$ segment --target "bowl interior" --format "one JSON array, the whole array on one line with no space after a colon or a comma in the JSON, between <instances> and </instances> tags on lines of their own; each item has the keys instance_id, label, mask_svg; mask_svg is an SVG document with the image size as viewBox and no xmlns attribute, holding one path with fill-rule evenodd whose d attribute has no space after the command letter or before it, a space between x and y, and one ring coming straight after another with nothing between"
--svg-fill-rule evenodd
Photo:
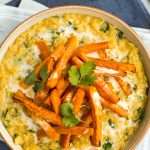
<instances>
[{"instance_id":1,"label":"bowl interior","mask_svg":"<svg viewBox=\"0 0 150 150\"><path fill-rule=\"evenodd\" d=\"M140 51L141 56L144 66L147 77L150 82L150 70L148 65L150 64L150 58L143 45L141 41L133 30L125 23L116 17L115 17L108 13L94 8L79 6L65 6L63 7L58 7L50 9L45 10L35 15L34 15L23 22L9 34L9 35L4 41L1 46L0 60L2 59L6 52L9 46L11 46L14 41L21 33L25 31L29 28L34 24L42 20L51 16L60 15L66 13L74 13L90 15L91 16L103 18L103 19L112 24L120 29L124 32L126 37L136 45ZM133 149L142 138L144 135L149 126L150 110L150 97L148 96L149 97L147 103L145 111L145 117L139 128L135 134L130 138L125 150L129 150Z\"/></svg>"}]
</instances>

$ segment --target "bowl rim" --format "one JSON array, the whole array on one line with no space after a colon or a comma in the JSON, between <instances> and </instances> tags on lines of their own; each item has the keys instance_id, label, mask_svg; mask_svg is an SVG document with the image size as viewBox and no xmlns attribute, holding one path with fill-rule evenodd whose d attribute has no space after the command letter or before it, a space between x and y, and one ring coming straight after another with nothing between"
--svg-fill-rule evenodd
<instances>
[{"instance_id":1,"label":"bowl rim","mask_svg":"<svg viewBox=\"0 0 150 150\"><path fill-rule=\"evenodd\" d=\"M20 22L17 26L13 28L0 44L0 48L3 49L3 47L9 38L16 32L18 28L23 27L26 22L31 21L35 18L46 12L52 11L56 11L60 9L67 9L71 8L76 9L81 9L93 11L97 13L103 14L114 20L118 22L130 32L135 38L140 45L141 47L142 45L142 50L144 50L147 54L147 52L142 40L141 39L133 29L124 21L118 17L108 12L92 6L75 5L61 5L63 6L58 6L50 7L44 10L40 11L39 12L32 15L27 18L23 21ZM134 142L130 146L128 150L133 150L136 146L144 137L144 136L148 130L149 128L150 120L150 118L146 124L145 123L142 131L139 137L136 138ZM7 52L8 48L7 48L2 55L3 55L1 59L0 57L0 60L4 58L5 52ZM149 60L150 59L150 55L148 55ZM31 24L30 28L32 26ZM0 52L3 53L3 52L4 51ZM6 141L5 141L6 143L8 142Z\"/></svg>"}]
</instances>

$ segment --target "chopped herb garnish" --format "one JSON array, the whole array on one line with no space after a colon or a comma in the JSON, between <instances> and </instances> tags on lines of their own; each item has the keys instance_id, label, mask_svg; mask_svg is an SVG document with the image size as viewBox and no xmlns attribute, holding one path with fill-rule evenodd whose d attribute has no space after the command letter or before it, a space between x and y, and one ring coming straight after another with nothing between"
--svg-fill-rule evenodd
<instances>
[{"instance_id":1,"label":"chopped herb garnish","mask_svg":"<svg viewBox=\"0 0 150 150\"><path fill-rule=\"evenodd\" d=\"M112 147L112 142L111 144L108 140L107 142L103 144L103 149L106 150L110 150Z\"/></svg>"},{"instance_id":2,"label":"chopped herb garnish","mask_svg":"<svg viewBox=\"0 0 150 150\"><path fill-rule=\"evenodd\" d=\"M80 74L77 68L78 67L72 66L71 67L69 71L68 70L69 76L69 80L71 84L75 86L78 85L80 77Z\"/></svg>"},{"instance_id":3,"label":"chopped herb garnish","mask_svg":"<svg viewBox=\"0 0 150 150\"><path fill-rule=\"evenodd\" d=\"M62 122L63 120L63 124L66 126L64 127L72 127L77 125L80 121L79 119L74 117L74 116L70 117L63 117Z\"/></svg>"},{"instance_id":4,"label":"chopped herb garnish","mask_svg":"<svg viewBox=\"0 0 150 150\"><path fill-rule=\"evenodd\" d=\"M69 23L67 24L72 25L72 22L70 21L67 22Z\"/></svg>"},{"instance_id":5,"label":"chopped herb garnish","mask_svg":"<svg viewBox=\"0 0 150 150\"><path fill-rule=\"evenodd\" d=\"M73 26L74 31L75 30L77 30L79 29L75 26Z\"/></svg>"},{"instance_id":6,"label":"chopped herb garnish","mask_svg":"<svg viewBox=\"0 0 150 150\"><path fill-rule=\"evenodd\" d=\"M80 71L81 77L88 75L92 73L96 66L93 62L85 62L87 63L83 63L80 68Z\"/></svg>"},{"instance_id":7,"label":"chopped herb garnish","mask_svg":"<svg viewBox=\"0 0 150 150\"><path fill-rule=\"evenodd\" d=\"M115 124L113 123L111 119L108 120L108 124L109 124L111 128L115 128Z\"/></svg>"},{"instance_id":8,"label":"chopped herb garnish","mask_svg":"<svg viewBox=\"0 0 150 150\"><path fill-rule=\"evenodd\" d=\"M109 30L109 23L105 22L104 21L101 25L100 30L101 31L105 32Z\"/></svg>"},{"instance_id":9,"label":"chopped herb garnish","mask_svg":"<svg viewBox=\"0 0 150 150\"><path fill-rule=\"evenodd\" d=\"M48 77L48 71L47 66L44 65L41 69L40 72L40 77L44 82Z\"/></svg>"},{"instance_id":10,"label":"chopped herb garnish","mask_svg":"<svg viewBox=\"0 0 150 150\"><path fill-rule=\"evenodd\" d=\"M25 79L25 83L29 85L34 84L36 80L36 76L34 72L31 72Z\"/></svg>"},{"instance_id":11,"label":"chopped herb garnish","mask_svg":"<svg viewBox=\"0 0 150 150\"><path fill-rule=\"evenodd\" d=\"M94 75L85 75L87 76L83 76L81 79L80 84L86 85L90 85L96 80L96 76Z\"/></svg>"},{"instance_id":12,"label":"chopped herb garnish","mask_svg":"<svg viewBox=\"0 0 150 150\"><path fill-rule=\"evenodd\" d=\"M71 103L67 102L65 104L64 102L61 106L61 115L67 117L72 116L73 115L72 108L73 110L73 105Z\"/></svg>"},{"instance_id":13,"label":"chopped herb garnish","mask_svg":"<svg viewBox=\"0 0 150 150\"><path fill-rule=\"evenodd\" d=\"M87 63L83 63L80 68L81 69L77 69L77 67L73 66L71 67L68 73L69 73L69 80L71 84L75 86L79 84L87 85L91 85L94 81L96 78L93 74L92 74L96 66L95 65L93 62L85 62Z\"/></svg>"},{"instance_id":14,"label":"chopped herb garnish","mask_svg":"<svg viewBox=\"0 0 150 150\"><path fill-rule=\"evenodd\" d=\"M33 88L34 91L37 92L43 89L44 86L42 81L36 81Z\"/></svg>"},{"instance_id":15,"label":"chopped herb garnish","mask_svg":"<svg viewBox=\"0 0 150 150\"><path fill-rule=\"evenodd\" d=\"M141 122L144 118L144 113L145 115L144 109L140 107L140 108L137 109L137 110L139 117L138 117Z\"/></svg>"},{"instance_id":16,"label":"chopped herb garnish","mask_svg":"<svg viewBox=\"0 0 150 150\"><path fill-rule=\"evenodd\" d=\"M116 31L117 29L117 37L120 39L122 39L124 34L121 30L117 28Z\"/></svg>"},{"instance_id":17,"label":"chopped herb garnish","mask_svg":"<svg viewBox=\"0 0 150 150\"><path fill-rule=\"evenodd\" d=\"M61 111L62 118L63 124L67 127L72 127L78 124L80 121L78 118L76 118L73 112L73 105L71 103L67 102L66 102L62 104L60 109Z\"/></svg>"}]
</instances>

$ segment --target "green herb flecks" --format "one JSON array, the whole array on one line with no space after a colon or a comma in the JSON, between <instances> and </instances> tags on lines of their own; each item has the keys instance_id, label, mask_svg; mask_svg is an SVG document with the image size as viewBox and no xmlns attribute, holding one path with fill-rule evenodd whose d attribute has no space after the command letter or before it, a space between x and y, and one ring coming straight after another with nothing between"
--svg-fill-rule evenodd
<instances>
[{"instance_id":1,"label":"green herb flecks","mask_svg":"<svg viewBox=\"0 0 150 150\"><path fill-rule=\"evenodd\" d=\"M40 71L40 77L42 80L43 81L47 80L48 76L48 71L47 66L43 66Z\"/></svg>"},{"instance_id":2,"label":"green herb flecks","mask_svg":"<svg viewBox=\"0 0 150 150\"><path fill-rule=\"evenodd\" d=\"M31 72L25 79L25 83L29 85L34 84L36 80L36 76L34 72Z\"/></svg>"},{"instance_id":3,"label":"green herb flecks","mask_svg":"<svg viewBox=\"0 0 150 150\"><path fill-rule=\"evenodd\" d=\"M37 92L43 89L44 86L42 81L36 81L33 88L34 91Z\"/></svg>"},{"instance_id":4,"label":"green herb flecks","mask_svg":"<svg viewBox=\"0 0 150 150\"><path fill-rule=\"evenodd\" d=\"M100 27L100 31L105 32L107 32L109 29L109 23L105 22L103 22Z\"/></svg>"},{"instance_id":5,"label":"green herb flecks","mask_svg":"<svg viewBox=\"0 0 150 150\"><path fill-rule=\"evenodd\" d=\"M103 144L103 149L106 150L111 150L112 146L112 142L111 144L108 140L107 142Z\"/></svg>"},{"instance_id":6,"label":"green herb flecks","mask_svg":"<svg viewBox=\"0 0 150 150\"><path fill-rule=\"evenodd\" d=\"M117 35L118 39L122 39L124 35L124 34L121 30L117 28L116 31L117 29Z\"/></svg>"}]
</instances>

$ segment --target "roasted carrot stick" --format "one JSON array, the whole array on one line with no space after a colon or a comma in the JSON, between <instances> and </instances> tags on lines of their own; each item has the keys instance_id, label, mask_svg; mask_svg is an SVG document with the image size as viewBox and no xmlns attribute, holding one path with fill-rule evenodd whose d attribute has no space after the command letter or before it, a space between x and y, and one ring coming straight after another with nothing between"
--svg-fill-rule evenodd
<instances>
[{"instance_id":1,"label":"roasted carrot stick","mask_svg":"<svg viewBox=\"0 0 150 150\"><path fill-rule=\"evenodd\" d=\"M64 134L66 135L62 135L61 138L61 143L60 141L61 146L63 149L64 150L68 150L71 138L71 135L69 134Z\"/></svg>"},{"instance_id":2,"label":"roasted carrot stick","mask_svg":"<svg viewBox=\"0 0 150 150\"><path fill-rule=\"evenodd\" d=\"M98 52L98 53L100 57L100 59L104 60L108 58L107 57L106 51L102 50Z\"/></svg>"},{"instance_id":3,"label":"roasted carrot stick","mask_svg":"<svg viewBox=\"0 0 150 150\"><path fill-rule=\"evenodd\" d=\"M50 97L50 98L52 105L52 106L56 114L59 114L59 112L61 101L59 97L59 95L57 89L55 89L51 92Z\"/></svg>"},{"instance_id":4,"label":"roasted carrot stick","mask_svg":"<svg viewBox=\"0 0 150 150\"><path fill-rule=\"evenodd\" d=\"M55 140L59 140L60 135L59 135L55 129L48 123L44 120L43 120L36 118L35 120L35 117L33 118L38 125L44 130L46 135L51 139Z\"/></svg>"},{"instance_id":5,"label":"roasted carrot stick","mask_svg":"<svg viewBox=\"0 0 150 150\"><path fill-rule=\"evenodd\" d=\"M74 89L73 89L69 87L68 87L64 94L62 98L63 101L70 102L72 99L74 93Z\"/></svg>"},{"instance_id":6,"label":"roasted carrot stick","mask_svg":"<svg viewBox=\"0 0 150 150\"><path fill-rule=\"evenodd\" d=\"M55 127L56 131L60 134L66 134L69 135L67 134L73 135L77 135L90 134L90 135L93 134L93 128L81 127L82 126L77 126L75 127L66 128L64 127Z\"/></svg>"},{"instance_id":7,"label":"roasted carrot stick","mask_svg":"<svg viewBox=\"0 0 150 150\"><path fill-rule=\"evenodd\" d=\"M119 115L123 117L127 117L128 115L128 114L127 110L126 110L122 108L116 104L114 104L102 98L101 97L101 102L103 106L111 110Z\"/></svg>"},{"instance_id":8,"label":"roasted carrot stick","mask_svg":"<svg viewBox=\"0 0 150 150\"><path fill-rule=\"evenodd\" d=\"M95 62L97 66L109 68L120 71L127 72L127 71L136 72L136 70L135 65L131 64L123 63L110 60L102 60L91 58L88 60Z\"/></svg>"},{"instance_id":9,"label":"roasted carrot stick","mask_svg":"<svg viewBox=\"0 0 150 150\"><path fill-rule=\"evenodd\" d=\"M119 77L116 76L115 78L124 92L127 96L131 94L131 88L129 84L125 82Z\"/></svg>"},{"instance_id":10,"label":"roasted carrot stick","mask_svg":"<svg viewBox=\"0 0 150 150\"><path fill-rule=\"evenodd\" d=\"M42 67L45 65L47 65L48 71L49 74L52 70L55 63L61 56L64 52L65 49L64 44L61 44L57 46L53 52L38 65L36 66L35 71L36 76L37 75Z\"/></svg>"},{"instance_id":11,"label":"roasted carrot stick","mask_svg":"<svg viewBox=\"0 0 150 150\"><path fill-rule=\"evenodd\" d=\"M40 100L41 101L45 100L46 96L47 98L48 91L46 89L42 89L44 90L41 90L37 92L36 92L35 96L35 100Z\"/></svg>"},{"instance_id":12,"label":"roasted carrot stick","mask_svg":"<svg viewBox=\"0 0 150 150\"><path fill-rule=\"evenodd\" d=\"M48 95L45 100L44 103L46 105L51 106L52 102L51 104L51 97L52 96Z\"/></svg>"},{"instance_id":13,"label":"roasted carrot stick","mask_svg":"<svg viewBox=\"0 0 150 150\"><path fill-rule=\"evenodd\" d=\"M69 83L66 79L65 81L64 78L60 78L60 79L57 84L56 87L55 91L57 91L56 95L54 94L52 94L52 93L53 91L55 93L53 90L51 93L48 97L47 97L44 103L45 104L51 106L49 105L53 104L53 108L56 107L54 110L57 111L56 108L58 107L54 106L55 104L55 100L57 99L58 101L58 98L61 104L61 102L60 98L69 85ZM55 99L52 100L53 96L52 95L55 95ZM60 103L59 105L59 102L57 106L59 107Z\"/></svg>"},{"instance_id":14,"label":"roasted carrot stick","mask_svg":"<svg viewBox=\"0 0 150 150\"><path fill-rule=\"evenodd\" d=\"M89 53L99 51L101 51L108 48L108 42L104 41L106 42L95 43L87 44L81 47L77 48L77 52L85 53Z\"/></svg>"},{"instance_id":15,"label":"roasted carrot stick","mask_svg":"<svg viewBox=\"0 0 150 150\"><path fill-rule=\"evenodd\" d=\"M35 115L40 117L47 121L53 123L51 124L60 125L62 124L60 116L53 112L49 111L48 110L41 107L32 102L30 98L29 100L28 96L27 98L20 90L18 91L13 95L14 99L15 99L21 102L30 112L35 113Z\"/></svg>"},{"instance_id":16,"label":"roasted carrot stick","mask_svg":"<svg viewBox=\"0 0 150 150\"><path fill-rule=\"evenodd\" d=\"M100 145L102 136L102 107L100 101L100 97L95 87L94 86L90 86L88 89L89 103L91 107L91 111L92 115L93 125L94 131L91 139L92 141L93 145L98 146Z\"/></svg>"},{"instance_id":17,"label":"roasted carrot stick","mask_svg":"<svg viewBox=\"0 0 150 150\"><path fill-rule=\"evenodd\" d=\"M71 61L73 61L71 62L75 65L77 65L78 69L80 67L83 62L76 56L74 56Z\"/></svg>"},{"instance_id":18,"label":"roasted carrot stick","mask_svg":"<svg viewBox=\"0 0 150 150\"><path fill-rule=\"evenodd\" d=\"M92 118L91 113L88 113L82 117L82 122L78 125L80 126L89 127L89 126L92 122Z\"/></svg>"},{"instance_id":19,"label":"roasted carrot stick","mask_svg":"<svg viewBox=\"0 0 150 150\"><path fill-rule=\"evenodd\" d=\"M120 71L125 72L129 71L133 72L137 72L136 71L135 65L131 64L123 63L110 60L103 60L94 58L88 57L83 53L79 53L78 55L80 59L82 59L84 61L91 61L95 62L96 65L102 67L104 67Z\"/></svg>"},{"instance_id":20,"label":"roasted carrot stick","mask_svg":"<svg viewBox=\"0 0 150 150\"><path fill-rule=\"evenodd\" d=\"M62 79L61 77L56 86L56 88L58 92L58 96L59 94L60 98L69 85L69 82L62 77Z\"/></svg>"},{"instance_id":21,"label":"roasted carrot stick","mask_svg":"<svg viewBox=\"0 0 150 150\"><path fill-rule=\"evenodd\" d=\"M74 110L75 114L78 114L80 111L81 106L84 100L85 95L85 91L81 88L78 88L72 100Z\"/></svg>"},{"instance_id":22,"label":"roasted carrot stick","mask_svg":"<svg viewBox=\"0 0 150 150\"><path fill-rule=\"evenodd\" d=\"M96 80L94 84L96 85L95 86L97 89L100 95L106 99L113 103L117 103L119 100L119 98L112 90L105 82L102 78L98 78L97 82Z\"/></svg>"},{"instance_id":23,"label":"roasted carrot stick","mask_svg":"<svg viewBox=\"0 0 150 150\"><path fill-rule=\"evenodd\" d=\"M56 85L61 75L63 70L67 67L67 64L69 60L74 53L76 48L78 45L77 38L73 36L69 38L66 44L66 50L64 54L63 54L61 58L58 62L55 69L52 73L48 79L47 84L48 87L50 88L54 88Z\"/></svg>"},{"instance_id":24,"label":"roasted carrot stick","mask_svg":"<svg viewBox=\"0 0 150 150\"><path fill-rule=\"evenodd\" d=\"M54 64L55 63L53 58L49 57L44 60L42 61L44 62L42 62L36 66L34 71L36 75L37 77L41 69L44 65L47 66L48 72L49 73L52 71Z\"/></svg>"},{"instance_id":25,"label":"roasted carrot stick","mask_svg":"<svg viewBox=\"0 0 150 150\"><path fill-rule=\"evenodd\" d=\"M40 50L40 55L41 59L44 59L48 57L50 53L49 51L49 47L47 45L45 41L41 40L40 40L36 42L36 44Z\"/></svg>"}]
</instances>

